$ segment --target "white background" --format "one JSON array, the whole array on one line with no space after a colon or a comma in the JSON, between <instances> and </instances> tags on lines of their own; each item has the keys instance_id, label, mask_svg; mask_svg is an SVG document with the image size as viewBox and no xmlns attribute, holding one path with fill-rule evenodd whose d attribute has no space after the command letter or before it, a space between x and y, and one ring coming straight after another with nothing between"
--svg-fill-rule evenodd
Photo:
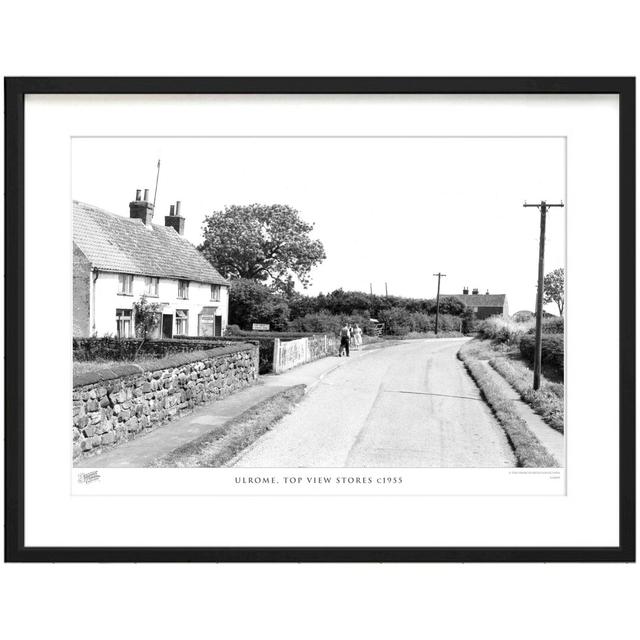
<instances>
[{"instance_id":1,"label":"white background","mask_svg":"<svg viewBox=\"0 0 640 640\"><path fill-rule=\"evenodd\" d=\"M220 4L184 2L164 12L158 3L112 3L98 7L85 3L23 3L3 12L2 62L5 75L251 75L634 75L638 73L637 19L629 2L587 3L541 2L518 9L510 2L407 3L326 2L309 10L294 2ZM2 622L16 638L47 637L94 638L209 635L237 637L399 637L592 638L629 636L637 626L638 566L487 565L425 566L55 566L2 567Z\"/></svg>"}]
</instances>

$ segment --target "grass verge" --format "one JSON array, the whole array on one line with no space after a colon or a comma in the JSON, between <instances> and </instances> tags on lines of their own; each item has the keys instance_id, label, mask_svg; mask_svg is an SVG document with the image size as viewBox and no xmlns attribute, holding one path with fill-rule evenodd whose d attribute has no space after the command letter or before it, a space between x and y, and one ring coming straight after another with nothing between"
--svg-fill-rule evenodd
<instances>
[{"instance_id":1,"label":"grass verge","mask_svg":"<svg viewBox=\"0 0 640 640\"><path fill-rule=\"evenodd\" d=\"M563 386L556 383L543 383L538 391L532 389L533 377L533 372L521 362L516 360L512 361L502 357L489 359L489 363L519 394L524 401L531 406L534 411L540 415L547 424L559 432L564 434L564 413Z\"/></svg>"},{"instance_id":2,"label":"grass verge","mask_svg":"<svg viewBox=\"0 0 640 640\"><path fill-rule=\"evenodd\" d=\"M297 385L279 393L255 405L240 415L208 432L202 436L152 461L148 467L222 467L274 426L279 420L291 411L304 395L306 385Z\"/></svg>"},{"instance_id":3,"label":"grass verge","mask_svg":"<svg viewBox=\"0 0 640 640\"><path fill-rule=\"evenodd\" d=\"M519 467L536 468L558 467L558 463L531 431L524 420L519 416L513 407L513 402L503 397L499 388L491 378L484 365L476 356L478 352L475 345L468 343L459 350L458 355L477 385L505 432L515 454Z\"/></svg>"}]
</instances>

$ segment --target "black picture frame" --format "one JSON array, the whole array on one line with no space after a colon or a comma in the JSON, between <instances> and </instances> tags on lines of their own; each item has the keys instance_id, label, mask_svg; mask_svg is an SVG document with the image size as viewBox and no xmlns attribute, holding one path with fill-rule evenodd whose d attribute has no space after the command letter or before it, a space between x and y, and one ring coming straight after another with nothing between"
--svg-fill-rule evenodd
<instances>
[{"instance_id":1,"label":"black picture frame","mask_svg":"<svg viewBox=\"0 0 640 640\"><path fill-rule=\"evenodd\" d=\"M635 139L635 78L623 77L234 77L24 77L5 79L5 220L11 219L5 230L5 561L12 562L635 562ZM619 545L614 547L240 547L26 547L24 536L25 497L24 486L24 241L24 103L26 94L616 94L619 99L620 280L619 423Z\"/></svg>"}]
</instances>

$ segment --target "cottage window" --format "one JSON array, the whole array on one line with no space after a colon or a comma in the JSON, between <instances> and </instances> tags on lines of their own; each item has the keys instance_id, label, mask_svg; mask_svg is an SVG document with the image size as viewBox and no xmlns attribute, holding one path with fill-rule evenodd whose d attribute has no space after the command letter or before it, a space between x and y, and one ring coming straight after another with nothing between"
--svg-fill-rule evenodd
<instances>
[{"instance_id":1,"label":"cottage window","mask_svg":"<svg viewBox=\"0 0 640 640\"><path fill-rule=\"evenodd\" d=\"M128 338L133 337L132 309L116 309L116 316L117 334L119 338Z\"/></svg>"},{"instance_id":2,"label":"cottage window","mask_svg":"<svg viewBox=\"0 0 640 640\"><path fill-rule=\"evenodd\" d=\"M159 293L159 277L145 277L145 294L149 296L158 297Z\"/></svg>"},{"instance_id":3,"label":"cottage window","mask_svg":"<svg viewBox=\"0 0 640 640\"><path fill-rule=\"evenodd\" d=\"M188 310L176 310L176 335L181 335L183 336L188 335Z\"/></svg>"},{"instance_id":4,"label":"cottage window","mask_svg":"<svg viewBox=\"0 0 640 640\"><path fill-rule=\"evenodd\" d=\"M133 275L129 274L118 274L119 288L119 294L128 295L132 295Z\"/></svg>"},{"instance_id":5,"label":"cottage window","mask_svg":"<svg viewBox=\"0 0 640 640\"><path fill-rule=\"evenodd\" d=\"M178 280L178 298L183 299L188 299L189 287L189 281L185 280Z\"/></svg>"},{"instance_id":6,"label":"cottage window","mask_svg":"<svg viewBox=\"0 0 640 640\"><path fill-rule=\"evenodd\" d=\"M211 288L211 301L220 301L220 289L221 289L220 285L213 285L212 283Z\"/></svg>"}]
</instances>

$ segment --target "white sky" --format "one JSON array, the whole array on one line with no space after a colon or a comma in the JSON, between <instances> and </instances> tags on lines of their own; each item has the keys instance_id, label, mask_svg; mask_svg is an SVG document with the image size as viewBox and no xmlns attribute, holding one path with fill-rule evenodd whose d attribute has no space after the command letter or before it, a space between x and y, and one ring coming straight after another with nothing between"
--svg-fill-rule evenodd
<instances>
[{"instance_id":1,"label":"white sky","mask_svg":"<svg viewBox=\"0 0 640 640\"><path fill-rule=\"evenodd\" d=\"M154 222L162 224L172 202L180 200L186 221L185 236L195 244L200 243L203 216L231 204L287 204L297 209L305 220L315 223L314 235L324 243L327 259L312 272L311 294L337 289L369 291L370 282L376 294L383 294L386 281L391 295L435 298L437 279L431 275L439 271L448 274L442 281L441 293L461 293L463 286L508 295L510 312L534 308L538 252L539 212L521 207L524 202L565 201L565 139L559 138L75 138L72 147L72 197L128 217L128 203L135 198L135 189L149 188L152 200L158 159L162 159ZM545 273L565 265L565 209L552 209L547 216ZM546 306L549 311L557 313L555 305Z\"/></svg>"}]
</instances>

